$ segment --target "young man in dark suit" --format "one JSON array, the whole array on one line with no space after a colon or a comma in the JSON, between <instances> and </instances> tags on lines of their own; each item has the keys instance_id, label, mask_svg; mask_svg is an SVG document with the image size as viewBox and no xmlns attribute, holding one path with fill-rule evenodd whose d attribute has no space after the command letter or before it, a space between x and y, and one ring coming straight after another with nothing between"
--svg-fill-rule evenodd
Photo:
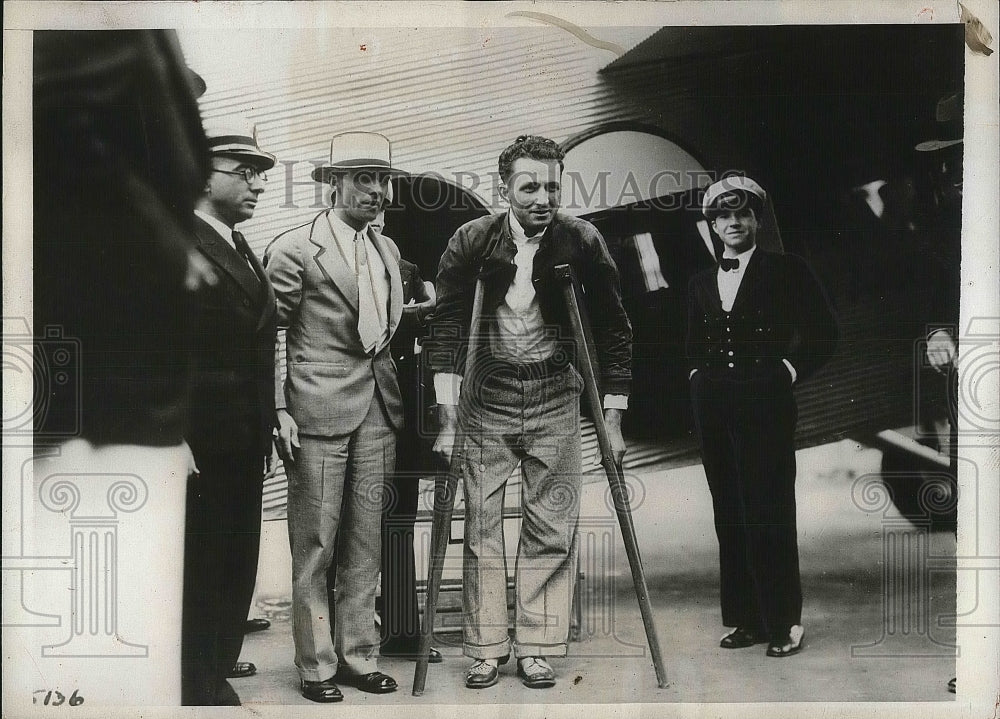
<instances>
[{"instance_id":1,"label":"young man in dark suit","mask_svg":"<svg viewBox=\"0 0 1000 719\"><path fill-rule=\"evenodd\" d=\"M235 225L251 218L275 157L260 150L250 131L210 131L211 171L195 210L195 238L198 249L213 268L217 281L198 295L193 350L195 366L191 396L190 426L186 436L199 472L189 481L185 559L184 630L182 655L184 704L239 704L238 697L225 678L253 674L253 664L238 662L255 580L259 550L263 475L271 454L274 419L274 345L276 314L274 293L262 266Z\"/></svg>"},{"instance_id":2,"label":"young man in dark suit","mask_svg":"<svg viewBox=\"0 0 1000 719\"><path fill-rule=\"evenodd\" d=\"M747 177L728 177L707 188L702 211L723 244L720 264L694 276L689 284L687 353L690 364L690 389L705 471L711 492L720 551L720 588L723 624L735 629L722 638L720 646L731 650L767 641L767 656L787 657L800 651L804 634L797 545L794 483L796 474L794 439L797 411L792 387L818 370L834 353L839 332L821 287L804 261L796 256L771 253L756 247L755 239L767 194L758 183Z\"/></svg>"}]
</instances>

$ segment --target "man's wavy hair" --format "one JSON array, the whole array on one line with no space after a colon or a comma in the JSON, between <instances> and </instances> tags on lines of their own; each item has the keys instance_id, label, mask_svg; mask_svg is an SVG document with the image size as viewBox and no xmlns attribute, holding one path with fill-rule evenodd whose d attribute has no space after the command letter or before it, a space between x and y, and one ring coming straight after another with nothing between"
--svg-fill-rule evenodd
<instances>
[{"instance_id":1,"label":"man's wavy hair","mask_svg":"<svg viewBox=\"0 0 1000 719\"><path fill-rule=\"evenodd\" d=\"M564 168L563 160L566 154L555 141L541 136L527 135L521 135L499 155L498 169L501 179L505 184L510 177L513 165L518 158L527 158L537 160L558 160L561 172Z\"/></svg>"}]
</instances>

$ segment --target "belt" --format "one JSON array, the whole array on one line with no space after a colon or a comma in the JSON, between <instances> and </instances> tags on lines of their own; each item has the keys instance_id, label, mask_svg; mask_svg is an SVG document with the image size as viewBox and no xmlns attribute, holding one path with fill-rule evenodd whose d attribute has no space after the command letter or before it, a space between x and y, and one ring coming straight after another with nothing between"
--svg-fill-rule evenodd
<instances>
[{"instance_id":1,"label":"belt","mask_svg":"<svg viewBox=\"0 0 1000 719\"><path fill-rule=\"evenodd\" d=\"M535 379L541 379L555 376L566 370L571 364L571 359L567 353L557 349L549 358L534 363L513 363L493 357L489 358L480 369L484 376L491 375L502 375L515 377L520 380Z\"/></svg>"}]
</instances>

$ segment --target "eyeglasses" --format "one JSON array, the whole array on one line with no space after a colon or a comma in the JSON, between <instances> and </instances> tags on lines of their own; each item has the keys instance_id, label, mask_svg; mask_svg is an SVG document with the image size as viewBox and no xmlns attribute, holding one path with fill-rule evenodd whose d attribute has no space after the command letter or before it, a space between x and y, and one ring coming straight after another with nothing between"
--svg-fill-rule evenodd
<instances>
[{"instance_id":1,"label":"eyeglasses","mask_svg":"<svg viewBox=\"0 0 1000 719\"><path fill-rule=\"evenodd\" d=\"M266 172L258 170L252 167L246 167L242 169L234 171L228 171L215 168L212 168L212 172L225 174L243 177L247 184L251 185L256 178L260 178L262 181L266 182L268 178Z\"/></svg>"}]
</instances>

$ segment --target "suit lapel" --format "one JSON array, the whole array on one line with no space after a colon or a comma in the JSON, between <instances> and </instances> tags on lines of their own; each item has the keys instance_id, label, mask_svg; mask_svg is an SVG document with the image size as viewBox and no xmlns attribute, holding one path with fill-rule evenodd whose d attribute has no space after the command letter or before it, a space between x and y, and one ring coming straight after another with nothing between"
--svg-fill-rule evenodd
<instances>
[{"instance_id":1,"label":"suit lapel","mask_svg":"<svg viewBox=\"0 0 1000 719\"><path fill-rule=\"evenodd\" d=\"M715 314L722 314L722 308L721 298L719 293L718 280L718 267L714 267L709 271L704 272L701 276L702 291L706 299L706 309Z\"/></svg>"},{"instance_id":2,"label":"suit lapel","mask_svg":"<svg viewBox=\"0 0 1000 719\"><path fill-rule=\"evenodd\" d=\"M358 286L352 260L344 255L333 233L327 211L318 215L312 226L310 241L317 249L314 258L324 275L334 286L353 310L358 313Z\"/></svg>"},{"instance_id":3,"label":"suit lapel","mask_svg":"<svg viewBox=\"0 0 1000 719\"><path fill-rule=\"evenodd\" d=\"M750 298L755 294L756 287L759 283L761 275L760 265L762 261L763 251L758 247L751 257L746 267L744 276L740 285L732 307L732 312L734 312Z\"/></svg>"},{"instance_id":4,"label":"suit lapel","mask_svg":"<svg viewBox=\"0 0 1000 719\"><path fill-rule=\"evenodd\" d=\"M264 302L261 307L261 312L258 318L257 331L263 330L272 322L276 313L276 305L274 291L262 265L256 255L251 252L250 261L264 288L265 292Z\"/></svg>"},{"instance_id":5,"label":"suit lapel","mask_svg":"<svg viewBox=\"0 0 1000 719\"><path fill-rule=\"evenodd\" d=\"M222 270L252 299L256 302L259 298L261 286L261 281L242 256L233 249L218 233L215 229L196 216L196 235L199 241L199 248L206 257Z\"/></svg>"},{"instance_id":6,"label":"suit lapel","mask_svg":"<svg viewBox=\"0 0 1000 719\"><path fill-rule=\"evenodd\" d=\"M398 260L391 251L385 239L380 235L376 233L369 227L368 236L376 248L386 268L388 274L390 287L389 304L389 316L388 329L390 338L401 320L402 308L403 289Z\"/></svg>"}]
</instances>

